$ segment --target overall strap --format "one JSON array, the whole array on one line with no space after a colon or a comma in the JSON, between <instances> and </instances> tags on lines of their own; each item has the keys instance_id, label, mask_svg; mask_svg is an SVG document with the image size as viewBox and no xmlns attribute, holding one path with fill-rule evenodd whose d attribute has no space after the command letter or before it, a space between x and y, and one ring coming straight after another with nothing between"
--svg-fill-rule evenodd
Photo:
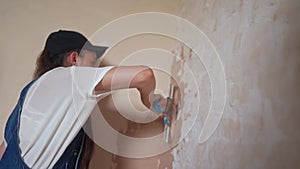
<instances>
[{"instance_id":1,"label":"overall strap","mask_svg":"<svg viewBox=\"0 0 300 169\"><path fill-rule=\"evenodd\" d=\"M20 117L22 110L23 104L27 93L29 89L32 85L37 79L33 80L29 84L24 87L20 95L18 102L13 111L10 115L6 123L5 131L4 136L7 143L7 145L4 153L0 162L0 168L11 169L9 168L18 169L29 169L29 168L23 160L21 156L21 151L19 147L19 135Z\"/></svg>"},{"instance_id":2,"label":"overall strap","mask_svg":"<svg viewBox=\"0 0 300 169\"><path fill-rule=\"evenodd\" d=\"M85 137L88 137L82 128L73 140L68 146L61 157L60 158L56 163L53 168L54 169L79 169L81 165L81 161L84 155L85 148L84 150L85 144Z\"/></svg>"},{"instance_id":3,"label":"overall strap","mask_svg":"<svg viewBox=\"0 0 300 169\"><path fill-rule=\"evenodd\" d=\"M22 110L24 101L26 97L26 95L29 89L37 79L34 79L24 87L20 94L19 99L16 106L15 107L13 111L9 117L6 124L4 137L5 137L6 142L9 143L10 140L13 134L13 133L17 132L18 134L20 123L20 117ZM18 140L20 139L18 138L17 138Z\"/></svg>"},{"instance_id":4,"label":"overall strap","mask_svg":"<svg viewBox=\"0 0 300 169\"><path fill-rule=\"evenodd\" d=\"M29 89L36 80L33 80L22 90L17 104L6 123L5 132L5 139L7 143L7 146L5 151L0 162L0 169L30 169L26 164L21 156L21 151L19 147L19 134L20 118L24 101L27 93ZM54 166L53 169L79 169L80 167L82 157L84 153L85 141L86 134L82 128L73 140L66 149L63 154L58 161Z\"/></svg>"}]
</instances>

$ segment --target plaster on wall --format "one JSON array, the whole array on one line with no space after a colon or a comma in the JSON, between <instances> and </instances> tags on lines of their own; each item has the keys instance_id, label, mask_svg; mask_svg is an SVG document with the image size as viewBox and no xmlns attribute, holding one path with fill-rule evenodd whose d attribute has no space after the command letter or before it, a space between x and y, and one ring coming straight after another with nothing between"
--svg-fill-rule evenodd
<instances>
[{"instance_id":1,"label":"plaster on wall","mask_svg":"<svg viewBox=\"0 0 300 169\"><path fill-rule=\"evenodd\" d=\"M300 16L300 1L292 0L282 1L278 0L254 1L239 0L227 1L216 0L208 1L186 0L181 2L180 16L186 18L197 26L210 38L220 54L225 69L228 95L224 114L220 125L210 139L205 144L199 144L197 134L201 128L201 117L188 135L173 151L174 158L173 169L224 168L238 169L243 168L248 169L300 168L299 158L300 154L300 135L298 131L300 115L299 109L300 59L300 24L297 20ZM178 52L184 51L181 60L174 63L173 74L178 75L184 87L183 97L184 103L179 113L186 113L189 104L193 98L189 96L187 91L194 90L184 83L190 79L185 76L185 70L176 65L180 62L188 62L191 68L203 75L198 77L201 100L205 102L210 99L208 92L207 83L199 83L206 80L205 71L194 62L195 54L191 56L187 47L181 48L179 43ZM201 103L199 114L207 112L207 105ZM188 36L189 32L179 29L179 33ZM184 123L189 123L187 119L182 119Z\"/></svg>"}]
</instances>

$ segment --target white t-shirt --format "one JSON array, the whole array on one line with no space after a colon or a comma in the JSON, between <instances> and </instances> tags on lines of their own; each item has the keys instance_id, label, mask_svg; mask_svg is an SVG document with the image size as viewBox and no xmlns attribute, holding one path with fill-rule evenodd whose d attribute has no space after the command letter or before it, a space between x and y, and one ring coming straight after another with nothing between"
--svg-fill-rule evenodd
<instances>
[{"instance_id":1,"label":"white t-shirt","mask_svg":"<svg viewBox=\"0 0 300 169\"><path fill-rule=\"evenodd\" d=\"M28 92L23 105L23 109L21 114L19 135L21 154L26 164L31 168L52 168L69 144L77 134L89 116L96 104L98 99L108 95L108 93L97 95L94 94L94 89L97 83L101 81L106 72L110 70L113 66L99 68L85 67L76 67L74 66L65 68L63 67L56 68L46 73L37 80L31 87Z\"/></svg>"}]
</instances>

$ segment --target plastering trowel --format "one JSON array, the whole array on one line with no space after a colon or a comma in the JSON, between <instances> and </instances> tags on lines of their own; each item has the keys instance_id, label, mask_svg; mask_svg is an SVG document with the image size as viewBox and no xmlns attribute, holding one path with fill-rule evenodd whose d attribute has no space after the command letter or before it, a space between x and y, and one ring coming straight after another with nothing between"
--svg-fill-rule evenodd
<instances>
[{"instance_id":1,"label":"plastering trowel","mask_svg":"<svg viewBox=\"0 0 300 169\"><path fill-rule=\"evenodd\" d=\"M153 105L154 109L157 113L162 113L163 118L164 130L164 138L166 143L169 143L170 139L170 130L172 122L172 111L173 103L174 89L174 85L171 84L169 88L169 96L166 98L167 100L166 106L163 108L159 107L158 104L160 100L159 99L155 100Z\"/></svg>"}]
</instances>

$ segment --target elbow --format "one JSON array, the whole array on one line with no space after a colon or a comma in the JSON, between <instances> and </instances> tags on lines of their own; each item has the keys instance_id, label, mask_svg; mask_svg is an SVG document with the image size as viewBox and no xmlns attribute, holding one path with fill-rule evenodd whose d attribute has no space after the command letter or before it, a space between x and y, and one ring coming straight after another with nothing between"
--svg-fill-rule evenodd
<instances>
[{"instance_id":1,"label":"elbow","mask_svg":"<svg viewBox=\"0 0 300 169\"><path fill-rule=\"evenodd\" d=\"M154 84L155 86L155 78L154 73L152 69L148 67L144 67L146 68L140 72L137 76L138 80L138 86L140 87L144 87L145 85L149 85Z\"/></svg>"}]
</instances>

